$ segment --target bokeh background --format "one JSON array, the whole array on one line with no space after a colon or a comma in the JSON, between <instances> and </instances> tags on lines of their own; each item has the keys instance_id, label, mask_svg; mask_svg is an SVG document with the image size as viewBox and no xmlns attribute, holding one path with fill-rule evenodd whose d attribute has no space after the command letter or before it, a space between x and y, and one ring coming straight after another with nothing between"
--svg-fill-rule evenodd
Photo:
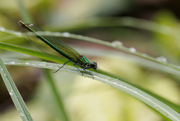
<instances>
[{"instance_id":1,"label":"bokeh background","mask_svg":"<svg viewBox=\"0 0 180 121\"><path fill-rule=\"evenodd\" d=\"M24 6L35 24L48 31L63 32L68 32L78 34L95 38L110 42L116 41L120 41L124 46L135 49L140 52L145 53L153 57L170 63L179 64L180 50L180 36L178 33L180 25L179 23L180 13L180 0L103 0L23 0ZM52 74L63 101L66 112L70 121L163 121L162 117L149 107L133 97L116 89L92 79L86 78L79 75L63 71L60 71L55 74ZM163 67L157 66L153 63L141 62L128 54L123 52L118 52L114 49L100 45L83 41L65 38L59 38L75 49L80 53L86 55L89 59L98 63L98 68L128 80L159 95L176 104L180 105L180 89L179 76L169 70L168 73L163 71ZM44 74L43 69L29 67L7 66L7 67L26 103L32 116L35 121L61 121L54 98ZM0 0L0 26L10 30L21 31L21 29L16 22L21 19L22 13L17 0ZM0 81L0 121L17 121L21 120L4 85L3 81ZM16 39L10 38L4 33L0 33L1 40L5 42L24 46L28 45L28 40L20 38ZM18 58L24 58L24 55L18 53L1 50L1 57ZM165 25L164 29L160 29L158 25ZM178 30L168 32L169 29ZM121 21L119 25L118 21ZM168 33L167 35L162 33Z\"/></svg>"}]
</instances>

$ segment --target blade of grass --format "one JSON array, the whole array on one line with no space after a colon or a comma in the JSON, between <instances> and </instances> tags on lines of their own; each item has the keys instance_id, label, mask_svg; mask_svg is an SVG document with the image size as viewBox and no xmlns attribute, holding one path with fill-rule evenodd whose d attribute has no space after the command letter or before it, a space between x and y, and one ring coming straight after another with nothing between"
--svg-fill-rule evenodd
<instances>
[{"instance_id":1,"label":"blade of grass","mask_svg":"<svg viewBox=\"0 0 180 121\"><path fill-rule=\"evenodd\" d=\"M8 50L22 53L33 56L38 57L42 59L49 60L55 62L61 63L62 59L61 61L60 57L52 55L45 53L32 50L18 46L10 44L8 44L0 42L0 47L1 49L5 49Z\"/></svg>"},{"instance_id":2,"label":"blade of grass","mask_svg":"<svg viewBox=\"0 0 180 121\"><path fill-rule=\"evenodd\" d=\"M65 27L61 26L60 27L57 26L53 28L59 27L58 28L61 31L67 31L80 29L81 30L89 28L106 27L125 27L136 28L150 31L151 32L156 32L160 34L167 35L173 37L177 38L175 39L180 39L179 33L179 29L173 28L166 25L160 24L155 22L142 19L135 18L129 17L121 17L103 18L99 18L95 17L95 18L88 19L80 22L79 24L75 24L74 26L65 26L67 25L63 26Z\"/></svg>"},{"instance_id":3,"label":"blade of grass","mask_svg":"<svg viewBox=\"0 0 180 121\"><path fill-rule=\"evenodd\" d=\"M0 57L0 72L4 82L9 93L18 112L20 116L23 121L33 121L33 120L25 104L23 99L20 94L15 84L10 75L3 62Z\"/></svg>"},{"instance_id":4,"label":"blade of grass","mask_svg":"<svg viewBox=\"0 0 180 121\"><path fill-rule=\"evenodd\" d=\"M151 95L154 93L150 93L144 89L137 87L139 86L134 85L123 79L113 76L101 71L101 73L94 74L97 72L93 73L93 74L96 80L100 81L101 82L105 83L122 91L138 99L152 108L166 117L174 121L179 121L180 117L180 114L178 113L166 104L159 100L155 97L152 97L156 95ZM98 71L100 71L99 69ZM164 101L165 103L165 100Z\"/></svg>"},{"instance_id":5,"label":"blade of grass","mask_svg":"<svg viewBox=\"0 0 180 121\"><path fill-rule=\"evenodd\" d=\"M176 112L180 112L180 107L160 97L155 94L133 84L126 80L114 76L102 71L98 70L96 71L98 72L91 71L92 75L93 74L95 79L99 81L107 84L118 89L138 99L149 106L150 107L154 110L155 110L160 113L159 114L163 115L168 118L174 121L178 121L180 118L180 114ZM14 60L11 60L7 63L6 64L14 65L18 64L19 65L25 66L29 66L45 68L53 69L57 69L58 65L58 64L51 63L47 63L35 61L17 61L13 59ZM73 72L80 74L76 71L73 71L77 69L76 68L71 66L66 66L61 70L66 70L72 72ZM84 74L84 76L92 78L90 75L88 75Z\"/></svg>"},{"instance_id":6,"label":"blade of grass","mask_svg":"<svg viewBox=\"0 0 180 121\"><path fill-rule=\"evenodd\" d=\"M19 11L21 15L22 20L29 23L32 23L32 20L27 11L25 8L24 3L23 5L23 0L17 0Z\"/></svg>"},{"instance_id":7,"label":"blade of grass","mask_svg":"<svg viewBox=\"0 0 180 121\"><path fill-rule=\"evenodd\" d=\"M68 117L65 110L64 106L63 101L59 93L58 94L58 90L55 83L54 82L54 81L49 71L49 70L46 69L44 70L46 78L49 83L49 85L52 91L53 96L54 94L55 101L56 101L59 112L59 114L61 121L68 121Z\"/></svg>"}]
</instances>

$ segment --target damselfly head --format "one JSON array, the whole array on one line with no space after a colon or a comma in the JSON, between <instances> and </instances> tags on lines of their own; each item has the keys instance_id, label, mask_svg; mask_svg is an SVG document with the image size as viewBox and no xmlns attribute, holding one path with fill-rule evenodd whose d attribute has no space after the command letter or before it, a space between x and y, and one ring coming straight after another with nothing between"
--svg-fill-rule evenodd
<instances>
[{"instance_id":1,"label":"damselfly head","mask_svg":"<svg viewBox=\"0 0 180 121\"><path fill-rule=\"evenodd\" d=\"M95 71L97 68L97 63L96 62L92 62L90 65L90 67L94 69Z\"/></svg>"}]
</instances>

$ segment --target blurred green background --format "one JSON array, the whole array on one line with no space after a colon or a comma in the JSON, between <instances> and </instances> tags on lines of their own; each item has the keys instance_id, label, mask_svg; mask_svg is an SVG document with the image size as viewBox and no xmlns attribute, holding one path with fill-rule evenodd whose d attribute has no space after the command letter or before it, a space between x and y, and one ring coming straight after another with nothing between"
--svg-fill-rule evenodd
<instances>
[{"instance_id":1,"label":"blurred green background","mask_svg":"<svg viewBox=\"0 0 180 121\"><path fill-rule=\"evenodd\" d=\"M38 26L48 31L61 32L68 32L95 38L110 42L119 41L125 46L147 54L162 61L167 61L178 65L180 56L180 41L179 26L180 10L179 6L180 2L177 0L172 1L170 0L106 0L23 0L24 6L32 19L26 19L26 22L32 22ZM153 110L141 102L125 93L97 81L64 71L60 71L55 74L52 74L59 92L62 98L66 112L70 121L163 121L163 119ZM83 41L65 38L59 38L82 54L87 56L90 60L98 63L98 68L126 79L161 96L174 103L180 105L180 89L179 76L170 70L167 70L162 67L150 62L145 62L141 59L137 59L126 53L122 52L118 52L114 49L100 45ZM35 121L61 121L57 109L53 95L46 80L45 75L42 69L29 67L7 66L10 73L24 99L32 116ZM17 23L23 16L17 0L0 0L0 26L10 30L22 31ZM17 121L21 120L2 81L0 81L0 121ZM28 45L28 40L20 38L12 38L8 34L0 32L0 41L24 46ZM1 57L6 58L31 58L18 53L2 50L0 50ZM118 20L126 20L119 23ZM164 28L159 28L161 24Z\"/></svg>"}]
</instances>

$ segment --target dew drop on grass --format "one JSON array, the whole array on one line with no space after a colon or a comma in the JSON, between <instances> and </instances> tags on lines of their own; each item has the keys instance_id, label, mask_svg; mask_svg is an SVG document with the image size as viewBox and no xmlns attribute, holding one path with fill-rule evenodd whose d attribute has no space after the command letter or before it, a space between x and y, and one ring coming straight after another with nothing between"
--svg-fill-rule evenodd
<instances>
[{"instance_id":1,"label":"dew drop on grass","mask_svg":"<svg viewBox=\"0 0 180 121\"><path fill-rule=\"evenodd\" d=\"M9 93L11 96L13 95L13 91L12 89Z\"/></svg>"},{"instance_id":2,"label":"dew drop on grass","mask_svg":"<svg viewBox=\"0 0 180 121\"><path fill-rule=\"evenodd\" d=\"M14 32L14 34L20 37L22 36L22 33L20 32Z\"/></svg>"},{"instance_id":3,"label":"dew drop on grass","mask_svg":"<svg viewBox=\"0 0 180 121\"><path fill-rule=\"evenodd\" d=\"M11 61L10 64L15 64L15 62L13 61Z\"/></svg>"},{"instance_id":4,"label":"dew drop on grass","mask_svg":"<svg viewBox=\"0 0 180 121\"><path fill-rule=\"evenodd\" d=\"M134 52L132 53L136 52L136 49L134 47L131 47L129 48L130 52Z\"/></svg>"},{"instance_id":5,"label":"dew drop on grass","mask_svg":"<svg viewBox=\"0 0 180 121\"><path fill-rule=\"evenodd\" d=\"M147 57L149 56L145 53L142 53L142 56Z\"/></svg>"},{"instance_id":6,"label":"dew drop on grass","mask_svg":"<svg viewBox=\"0 0 180 121\"><path fill-rule=\"evenodd\" d=\"M24 113L20 112L19 114L21 117L25 116Z\"/></svg>"},{"instance_id":7,"label":"dew drop on grass","mask_svg":"<svg viewBox=\"0 0 180 121\"><path fill-rule=\"evenodd\" d=\"M159 61L163 62L167 62L167 58L163 56L162 56L155 58Z\"/></svg>"},{"instance_id":8,"label":"dew drop on grass","mask_svg":"<svg viewBox=\"0 0 180 121\"><path fill-rule=\"evenodd\" d=\"M29 24L29 26L35 26L33 24Z\"/></svg>"},{"instance_id":9,"label":"dew drop on grass","mask_svg":"<svg viewBox=\"0 0 180 121\"><path fill-rule=\"evenodd\" d=\"M4 27L0 27L0 31L5 31L5 28Z\"/></svg>"},{"instance_id":10,"label":"dew drop on grass","mask_svg":"<svg viewBox=\"0 0 180 121\"><path fill-rule=\"evenodd\" d=\"M120 41L116 40L111 43L113 47L119 47L123 46L123 43Z\"/></svg>"},{"instance_id":11,"label":"dew drop on grass","mask_svg":"<svg viewBox=\"0 0 180 121\"><path fill-rule=\"evenodd\" d=\"M46 67L48 68L53 68L55 66L50 65L48 66Z\"/></svg>"},{"instance_id":12,"label":"dew drop on grass","mask_svg":"<svg viewBox=\"0 0 180 121\"><path fill-rule=\"evenodd\" d=\"M42 62L38 65L41 66L46 66L48 64L46 62Z\"/></svg>"},{"instance_id":13,"label":"dew drop on grass","mask_svg":"<svg viewBox=\"0 0 180 121\"><path fill-rule=\"evenodd\" d=\"M64 37L69 37L70 35L70 33L69 32L65 32L63 33L62 33Z\"/></svg>"},{"instance_id":14,"label":"dew drop on grass","mask_svg":"<svg viewBox=\"0 0 180 121\"><path fill-rule=\"evenodd\" d=\"M137 89L136 88L132 88L132 91L135 93L137 93Z\"/></svg>"}]
</instances>

